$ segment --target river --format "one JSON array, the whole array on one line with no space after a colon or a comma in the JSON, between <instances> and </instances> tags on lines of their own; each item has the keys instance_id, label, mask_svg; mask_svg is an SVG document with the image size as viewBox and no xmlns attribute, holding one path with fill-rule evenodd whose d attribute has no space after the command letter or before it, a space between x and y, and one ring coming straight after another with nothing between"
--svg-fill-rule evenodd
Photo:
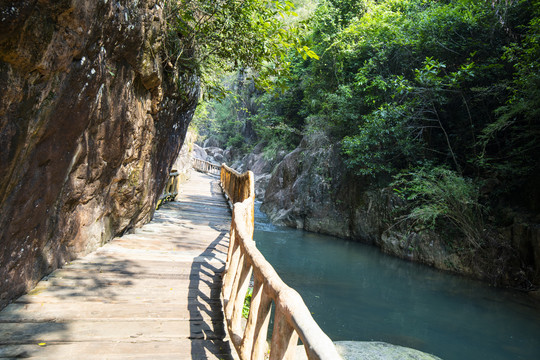
<instances>
[{"instance_id":1,"label":"river","mask_svg":"<svg viewBox=\"0 0 540 360\"><path fill-rule=\"evenodd\" d=\"M256 205L255 222L255 239L260 250L286 283L300 293L317 322L332 340L382 341L413 348L439 356L444 360L486 359L493 360L540 360L540 306L522 293L493 288L483 283L450 274L383 254L377 247L289 228L274 226Z\"/></svg>"}]
</instances>

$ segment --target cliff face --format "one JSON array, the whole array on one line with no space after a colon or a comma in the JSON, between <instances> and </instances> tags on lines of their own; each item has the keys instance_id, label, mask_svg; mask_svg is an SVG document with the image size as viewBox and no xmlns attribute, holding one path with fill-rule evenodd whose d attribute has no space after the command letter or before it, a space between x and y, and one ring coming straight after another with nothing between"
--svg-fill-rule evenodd
<instances>
[{"instance_id":1,"label":"cliff face","mask_svg":"<svg viewBox=\"0 0 540 360\"><path fill-rule=\"evenodd\" d=\"M154 0L124 1L96 0L28 0L24 1L0 1L0 304L0 308L15 296L25 291L45 274L77 256L87 253L124 231L148 221L152 214L158 192L162 189L171 165L181 146L198 97L197 79L167 67L164 57L164 35L163 2Z\"/></svg>"},{"instance_id":2,"label":"cliff face","mask_svg":"<svg viewBox=\"0 0 540 360\"><path fill-rule=\"evenodd\" d=\"M368 190L368 183L357 178L348 177L340 157L338 148L321 134L304 139L298 148L286 156L273 172L267 187L262 209L275 222L309 231L323 233L344 238L355 238L374 243L380 236L387 220L392 206L393 197L388 192Z\"/></svg>"},{"instance_id":3,"label":"cliff face","mask_svg":"<svg viewBox=\"0 0 540 360\"><path fill-rule=\"evenodd\" d=\"M355 177L348 174L339 154L339 148L321 135L312 135L306 137L297 149L287 155L272 173L266 192L262 208L274 222L306 230L374 244L386 253L402 258L426 264L441 269L483 279L495 284L530 290L540 287L540 229L537 223L514 219L513 225L494 229L498 243L489 244L479 251L473 254L463 246L464 240L460 232L449 227L437 232L432 230L415 227L410 223L397 219L395 213L403 202L390 188L382 188L373 183L373 179Z\"/></svg>"}]
</instances>

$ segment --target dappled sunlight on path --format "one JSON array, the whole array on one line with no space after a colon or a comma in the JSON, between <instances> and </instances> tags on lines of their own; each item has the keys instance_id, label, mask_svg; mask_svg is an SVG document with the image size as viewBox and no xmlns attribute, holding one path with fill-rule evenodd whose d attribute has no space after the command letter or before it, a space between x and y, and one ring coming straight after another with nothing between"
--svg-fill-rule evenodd
<instances>
[{"instance_id":1,"label":"dappled sunlight on path","mask_svg":"<svg viewBox=\"0 0 540 360\"><path fill-rule=\"evenodd\" d=\"M221 277L227 254L230 212L220 191L216 191L217 180L213 177L194 172L191 181L185 185L179 201L165 204L156 212L152 222L128 235L118 238L94 252L65 266L42 280L34 290L18 299L0 313L0 358L62 358L199 359L231 359L229 344L226 340L220 299Z\"/></svg>"}]
</instances>

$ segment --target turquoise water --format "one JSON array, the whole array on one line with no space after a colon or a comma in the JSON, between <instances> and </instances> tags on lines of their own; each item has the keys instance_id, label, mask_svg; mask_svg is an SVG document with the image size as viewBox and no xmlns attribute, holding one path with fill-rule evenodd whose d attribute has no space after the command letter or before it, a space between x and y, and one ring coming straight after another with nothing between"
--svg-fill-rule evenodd
<instances>
[{"instance_id":1,"label":"turquoise water","mask_svg":"<svg viewBox=\"0 0 540 360\"><path fill-rule=\"evenodd\" d=\"M512 360L517 359L540 360L540 306L534 303L524 294L492 288L483 283L445 273L383 254L375 247L308 232L272 225L263 213L256 208L255 239L260 250L286 283L299 292L321 328L334 340L382 341L413 348L436 355L445 360L485 359L496 360Z\"/></svg>"}]
</instances>

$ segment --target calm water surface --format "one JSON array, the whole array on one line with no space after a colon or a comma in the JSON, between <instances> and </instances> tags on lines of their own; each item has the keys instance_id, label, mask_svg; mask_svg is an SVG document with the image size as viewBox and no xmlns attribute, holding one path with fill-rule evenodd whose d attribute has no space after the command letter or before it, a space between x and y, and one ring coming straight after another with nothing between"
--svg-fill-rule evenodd
<instances>
[{"instance_id":1,"label":"calm water surface","mask_svg":"<svg viewBox=\"0 0 540 360\"><path fill-rule=\"evenodd\" d=\"M300 293L321 328L334 340L382 341L413 348L436 355L445 360L483 359L498 360L510 360L519 359L540 360L540 306L522 294L492 288L480 282L466 279L382 254L377 248L331 237L273 225L256 207L255 238L259 249L287 284Z\"/></svg>"}]
</instances>

